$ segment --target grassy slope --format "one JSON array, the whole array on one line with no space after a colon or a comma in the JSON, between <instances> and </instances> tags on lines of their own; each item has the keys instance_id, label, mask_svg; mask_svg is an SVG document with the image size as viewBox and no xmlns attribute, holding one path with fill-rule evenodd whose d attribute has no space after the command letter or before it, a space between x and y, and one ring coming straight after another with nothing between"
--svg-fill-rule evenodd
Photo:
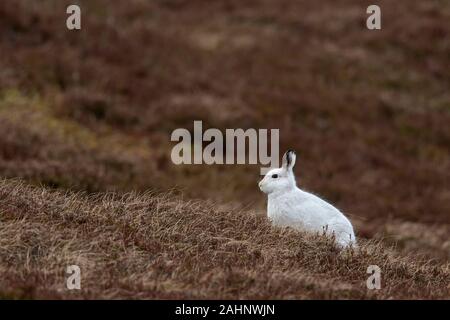
<instances>
[{"instance_id":1,"label":"grassy slope","mask_svg":"<svg viewBox=\"0 0 450 320\"><path fill-rule=\"evenodd\" d=\"M52 191L37 187L28 187L21 182L4 180L0 184L0 209L1 215L0 242L0 269L2 276L0 287L3 296L18 298L50 297L57 298L303 298L445 298L448 293L449 264L436 264L400 256L380 243L361 241L359 251L338 253L326 238L308 236L289 231L272 228L262 216L238 210L219 210L213 203L184 201L172 195L138 194L99 194L90 196ZM64 265L77 264L81 266L83 290L75 293L65 290ZM371 292L365 288L366 267L376 263L383 271L383 290Z\"/></svg>"},{"instance_id":2,"label":"grassy slope","mask_svg":"<svg viewBox=\"0 0 450 320\"><path fill-rule=\"evenodd\" d=\"M64 266L75 259L85 266L85 297L315 297L448 297L450 177L449 41L450 6L444 1L408 1L408 12L400 2L383 1L383 31L371 33L364 29L365 5L358 1L308 3L297 1L189 1L133 1L111 4L108 0L80 1L83 8L83 32L69 32L61 26L65 18L64 1L47 0L36 3L8 0L0 2L0 176L25 178L24 185L7 179L2 183L1 224L3 254L0 267L8 275L0 284L1 295L19 297L70 297L69 293L61 289ZM299 163L296 169L300 186L319 193L349 214L361 239L380 241L362 246L373 253L341 258L325 242L313 250L308 239L268 228L263 216L264 198L256 188L258 168L250 166L208 167L175 167L170 162L169 134L174 128L192 126L193 119L202 119L206 125L221 128L280 128L282 148L297 148ZM75 195L64 191L104 192L115 191L115 199L128 191L162 190L175 189L171 197L126 197L115 202ZM375 262L384 266L387 288L376 294L364 290L365 268ZM217 205L183 202L174 196L181 191L188 198L214 199ZM240 211L221 209L225 203L252 208ZM49 196L49 189L32 189L28 184L60 189L60 193ZM130 208L119 217L124 207Z\"/></svg>"}]
</instances>

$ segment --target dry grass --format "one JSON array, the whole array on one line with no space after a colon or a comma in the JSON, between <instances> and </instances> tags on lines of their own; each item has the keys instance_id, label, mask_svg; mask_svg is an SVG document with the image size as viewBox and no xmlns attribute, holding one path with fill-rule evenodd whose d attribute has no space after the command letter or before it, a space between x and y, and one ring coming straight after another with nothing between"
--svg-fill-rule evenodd
<instances>
[{"instance_id":1,"label":"dry grass","mask_svg":"<svg viewBox=\"0 0 450 320\"><path fill-rule=\"evenodd\" d=\"M309 236L286 230L272 228L263 216L239 210L218 210L214 203L185 201L172 195L139 194L98 194L89 196L48 190L44 188L26 186L22 182L3 180L0 185L0 211L1 215L0 242L0 261L2 277L0 287L3 297L16 298L218 298L442 298L448 297L449 264L430 263L400 256L384 245L371 241L361 241L359 250L342 253L337 252L329 240L320 236ZM73 264L81 265L83 290L75 293L65 289L64 267ZM367 291L365 284L367 266L375 264L382 268L383 289L377 292Z\"/></svg>"}]
</instances>

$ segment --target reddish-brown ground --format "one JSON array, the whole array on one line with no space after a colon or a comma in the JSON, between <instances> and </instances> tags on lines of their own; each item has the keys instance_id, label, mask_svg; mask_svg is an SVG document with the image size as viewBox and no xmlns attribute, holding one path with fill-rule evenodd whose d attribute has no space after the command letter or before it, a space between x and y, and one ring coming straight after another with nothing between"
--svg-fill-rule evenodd
<instances>
[{"instance_id":1,"label":"reddish-brown ground","mask_svg":"<svg viewBox=\"0 0 450 320\"><path fill-rule=\"evenodd\" d=\"M382 9L382 31L370 31L365 28L367 1L220 0L112 1L1 0L0 5L0 174L3 179L0 191L0 297L39 298L449 298L450 213L450 3L440 0L377 1ZM291 147L298 152L296 171L299 186L322 196L349 214L361 243L361 251L338 255L326 240L270 228L264 216L265 199L256 186L260 166L174 166L170 159L170 132L179 127L191 129L195 120L202 120L205 128L280 128L281 151ZM65 266L78 263L83 267L83 290L76 293L65 290ZM369 264L378 264L383 270L383 288L375 293L365 288L366 270ZM82 31L69 31L65 26L66 6L75 2L82 7ZM154 190L152 194L126 195L126 192Z\"/></svg>"}]
</instances>

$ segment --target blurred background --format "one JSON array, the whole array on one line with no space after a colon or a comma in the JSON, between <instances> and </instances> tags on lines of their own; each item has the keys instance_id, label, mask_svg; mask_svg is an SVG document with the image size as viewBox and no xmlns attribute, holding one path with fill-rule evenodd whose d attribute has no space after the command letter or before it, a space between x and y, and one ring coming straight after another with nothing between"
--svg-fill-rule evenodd
<instances>
[{"instance_id":1,"label":"blurred background","mask_svg":"<svg viewBox=\"0 0 450 320\"><path fill-rule=\"evenodd\" d=\"M280 153L289 148L297 150L296 176L299 187L322 196L347 213L356 226L357 236L364 238L381 238L406 252L417 252L439 260L449 260L450 246L450 2L437 0L377 1L382 11L382 30L372 32L366 28L366 8L373 2L356 0L326 1L274 0L145 0L111 1L1 0L0 8L0 176L10 178L21 177L32 183L56 188L87 191L175 190L187 198L212 199L222 205L241 205L264 215L266 198L257 187L260 165L197 166L172 164L170 134L176 128L193 128L193 120L202 120L205 128L280 128ZM66 7L77 3L81 8L81 31L69 31L66 27Z\"/></svg>"}]
</instances>

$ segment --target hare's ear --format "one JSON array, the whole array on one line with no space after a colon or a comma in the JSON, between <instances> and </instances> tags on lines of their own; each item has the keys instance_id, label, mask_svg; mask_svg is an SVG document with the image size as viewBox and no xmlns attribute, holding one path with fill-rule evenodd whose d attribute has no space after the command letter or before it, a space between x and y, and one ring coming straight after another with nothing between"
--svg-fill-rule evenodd
<instances>
[{"instance_id":1,"label":"hare's ear","mask_svg":"<svg viewBox=\"0 0 450 320\"><path fill-rule=\"evenodd\" d=\"M283 155L282 162L282 167L286 170L292 170L295 164L296 158L296 156L295 151L291 150L289 150Z\"/></svg>"}]
</instances>

